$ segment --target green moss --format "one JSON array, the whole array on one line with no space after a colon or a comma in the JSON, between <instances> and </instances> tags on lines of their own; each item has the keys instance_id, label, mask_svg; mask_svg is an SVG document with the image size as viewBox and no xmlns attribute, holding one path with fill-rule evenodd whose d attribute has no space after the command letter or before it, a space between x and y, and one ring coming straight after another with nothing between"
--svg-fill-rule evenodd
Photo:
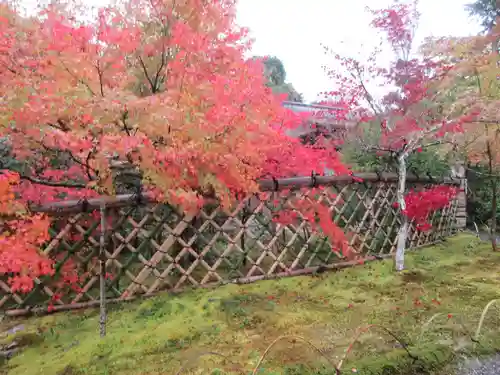
<instances>
[{"instance_id":1,"label":"green moss","mask_svg":"<svg viewBox=\"0 0 500 375\"><path fill-rule=\"evenodd\" d=\"M412 374L443 373L442 362L459 350L482 354L492 352L499 346L496 338L500 321L497 313L492 310L485 321L480 342L473 347L467 335L475 330L483 308L491 299L498 297L500 254L491 252L489 246L468 235L461 235L448 239L445 243L410 253L407 257L407 271L395 274L390 260L316 276L288 278L245 285L229 285L213 290L195 290L176 296L167 294L137 303L125 304L109 313L108 336L100 340L98 333L98 316L96 311L76 312L26 320L22 323L41 338L8 363L9 375L113 374L130 375L149 374L175 374L182 365L189 364L184 374L236 374L235 364L250 372L270 343L281 335L301 336L320 349L332 362L337 363L353 339L359 327L368 324L377 325L361 336L344 363L343 369L357 368L361 374ZM284 339L276 344L265 359L259 374L335 374L325 359L300 340ZM408 345L408 349L419 358L413 361L394 338L378 326L386 328ZM437 317L424 329L426 321L439 312ZM466 346L456 349L465 340ZM206 352L220 353L223 357Z\"/></svg>"},{"instance_id":2,"label":"green moss","mask_svg":"<svg viewBox=\"0 0 500 375\"><path fill-rule=\"evenodd\" d=\"M42 336L37 332L33 330L27 331L20 331L10 334L5 334L0 337L0 348L8 346L14 344L21 347L26 346L40 344L43 340Z\"/></svg>"}]
</instances>

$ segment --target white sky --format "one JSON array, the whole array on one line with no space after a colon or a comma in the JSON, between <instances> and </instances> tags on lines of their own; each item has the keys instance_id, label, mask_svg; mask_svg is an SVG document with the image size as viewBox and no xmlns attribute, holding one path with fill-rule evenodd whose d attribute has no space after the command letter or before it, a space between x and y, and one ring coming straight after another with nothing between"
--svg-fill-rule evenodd
<instances>
[{"instance_id":1,"label":"white sky","mask_svg":"<svg viewBox=\"0 0 500 375\"><path fill-rule=\"evenodd\" d=\"M291 82L297 90L303 94L306 101L313 101L319 92L333 88L328 82L322 67L328 60L320 44L327 45L342 55L363 56L362 52L369 53L379 43L379 38L369 26L370 16L365 10L366 4L373 8L379 8L392 2L388 0L310 0L305 1L293 0L239 0L238 17L239 24L250 28L254 40L253 55L275 55L283 61L287 74L287 81ZM420 0L419 9L421 17L416 37L416 43L428 36L465 36L477 34L479 30L478 24L469 18L463 6L473 0Z\"/></svg>"},{"instance_id":2,"label":"white sky","mask_svg":"<svg viewBox=\"0 0 500 375\"><path fill-rule=\"evenodd\" d=\"M369 27L370 15L364 10L368 4L372 8L381 8L393 2L388 0L238 0L238 23L249 28L255 41L252 52L253 55L275 55L283 61L287 74L287 81L292 83L297 90L303 94L306 101L312 101L316 99L319 92L335 88L328 82L322 67L329 62L321 45L327 45L340 54L359 57L370 53L379 42L379 36ZM477 23L469 18L463 6L474 0L420 0L419 7L421 17L416 39L418 45L426 36L465 36L477 34L480 29ZM88 6L106 6L110 0L84 0ZM49 0L20 0L29 9L33 9L35 4ZM372 94L378 96L378 89L372 86ZM383 61L389 61L390 56L386 55Z\"/></svg>"}]
</instances>

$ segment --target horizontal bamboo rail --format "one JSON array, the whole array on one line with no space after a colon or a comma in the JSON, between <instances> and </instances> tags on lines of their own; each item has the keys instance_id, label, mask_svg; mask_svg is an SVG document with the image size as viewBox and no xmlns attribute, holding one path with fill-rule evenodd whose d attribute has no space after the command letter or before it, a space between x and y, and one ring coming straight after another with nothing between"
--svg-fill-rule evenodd
<instances>
[{"instance_id":1,"label":"horizontal bamboo rail","mask_svg":"<svg viewBox=\"0 0 500 375\"><path fill-rule=\"evenodd\" d=\"M288 189L295 190L293 189L309 188L339 184L388 182L398 182L398 175L394 173L354 173L350 175L330 176L313 175L305 177L296 177L277 179L266 179L258 181L261 191L279 191ZM44 213L55 213L60 214L65 213L88 212L99 209L103 203L108 208L120 208L134 203L141 204L150 203L154 202L153 195L146 192L140 195L136 194L127 194L86 199L61 201L37 206L33 205L30 211ZM407 178L407 183L423 183L460 185L462 180L458 178L444 178L429 176L419 176L408 173Z\"/></svg>"}]
</instances>

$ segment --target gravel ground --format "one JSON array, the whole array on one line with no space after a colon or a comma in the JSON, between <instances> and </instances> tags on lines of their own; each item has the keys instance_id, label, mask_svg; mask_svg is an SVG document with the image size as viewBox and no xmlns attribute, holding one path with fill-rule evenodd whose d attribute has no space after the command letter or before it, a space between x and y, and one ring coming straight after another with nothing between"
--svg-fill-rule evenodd
<instances>
[{"instance_id":1,"label":"gravel ground","mask_svg":"<svg viewBox=\"0 0 500 375\"><path fill-rule=\"evenodd\" d=\"M479 238L483 241L490 242L490 234L486 232L479 232ZM497 237L497 242L500 243L500 237Z\"/></svg>"},{"instance_id":2,"label":"gravel ground","mask_svg":"<svg viewBox=\"0 0 500 375\"><path fill-rule=\"evenodd\" d=\"M481 360L475 359L468 360L463 363L460 369L457 373L457 375L500 375L500 355L496 355L496 356L486 359Z\"/></svg>"}]
</instances>

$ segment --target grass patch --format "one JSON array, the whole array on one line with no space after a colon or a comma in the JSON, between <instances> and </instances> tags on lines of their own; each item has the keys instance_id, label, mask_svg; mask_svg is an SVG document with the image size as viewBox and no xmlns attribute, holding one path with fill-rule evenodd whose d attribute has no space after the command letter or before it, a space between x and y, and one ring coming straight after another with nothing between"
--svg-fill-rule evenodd
<instances>
[{"instance_id":1,"label":"grass patch","mask_svg":"<svg viewBox=\"0 0 500 375\"><path fill-rule=\"evenodd\" d=\"M489 312L485 321L480 342L472 348L467 337L475 330L483 308L492 299L499 297L500 254L492 253L487 243L478 243L473 236L462 234L448 240L444 243L407 254L407 271L397 274L393 272L391 261L383 261L314 277L299 277L259 282L248 285L229 285L213 290L196 290L177 296L165 295L132 304L125 304L109 313L108 337L100 339L98 333L98 315L95 309L1 323L10 326L22 323L31 334L28 347L2 367L10 375L98 375L109 374L132 375L175 374L182 365L189 364L183 374L237 374L234 363L244 369L244 374L249 374L271 342L282 335L300 336L319 348L329 360L336 363L341 359L360 326L371 324L377 325L361 336L344 363L343 370L350 374L355 367L360 374L417 374L446 373L442 366L443 361L463 352L490 353L500 346L498 331L500 320L496 311ZM335 373L326 360L306 344L284 339L273 347L257 374L285 374L326 375ZM399 342L378 326L387 328L402 341L409 344L409 349L419 360L411 360ZM439 314L422 334L422 329L432 316ZM226 357L211 355L206 352L217 352Z\"/></svg>"}]
</instances>

